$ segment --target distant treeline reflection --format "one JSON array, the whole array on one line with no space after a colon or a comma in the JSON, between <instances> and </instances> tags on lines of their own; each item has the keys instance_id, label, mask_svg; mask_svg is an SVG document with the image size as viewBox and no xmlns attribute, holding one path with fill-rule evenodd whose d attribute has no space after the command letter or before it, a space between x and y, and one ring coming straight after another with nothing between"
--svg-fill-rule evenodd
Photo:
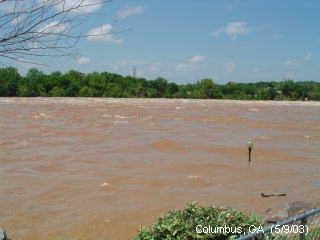
<instances>
[{"instance_id":1,"label":"distant treeline reflection","mask_svg":"<svg viewBox=\"0 0 320 240\"><path fill-rule=\"evenodd\" d=\"M30 97L43 96L62 97L66 96L71 97L115 97L168 98L222 99L274 100L320 100L320 83L312 81L298 82L288 80L267 82L243 83L230 82L226 84L218 84L210 79L203 79L195 83L181 84L170 82L163 78L158 78L154 80L147 80L143 78L136 78L129 76L123 76L107 72L95 72L86 74L72 70L66 73L54 72L50 74L46 74L36 69L30 69L25 76L21 76L15 68L10 67L6 68L0 68L0 96L13 96Z\"/></svg>"}]
</instances>

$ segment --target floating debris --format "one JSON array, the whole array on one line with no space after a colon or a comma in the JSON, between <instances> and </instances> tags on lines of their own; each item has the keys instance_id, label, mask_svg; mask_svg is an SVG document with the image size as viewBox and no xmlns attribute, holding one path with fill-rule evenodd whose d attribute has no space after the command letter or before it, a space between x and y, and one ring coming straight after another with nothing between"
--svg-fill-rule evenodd
<instances>
[{"instance_id":1,"label":"floating debris","mask_svg":"<svg viewBox=\"0 0 320 240\"><path fill-rule=\"evenodd\" d=\"M200 178L200 176L194 175L189 175L188 178L191 179L195 179L195 180Z\"/></svg>"},{"instance_id":2,"label":"floating debris","mask_svg":"<svg viewBox=\"0 0 320 240\"><path fill-rule=\"evenodd\" d=\"M34 117L32 118L37 119L46 119L50 117L45 113L39 113L32 116Z\"/></svg>"},{"instance_id":3,"label":"floating debris","mask_svg":"<svg viewBox=\"0 0 320 240\"><path fill-rule=\"evenodd\" d=\"M105 182L100 185L102 187L111 187L113 186L109 183Z\"/></svg>"},{"instance_id":4,"label":"floating debris","mask_svg":"<svg viewBox=\"0 0 320 240\"><path fill-rule=\"evenodd\" d=\"M261 111L257 108L249 108L248 111L253 112L258 112Z\"/></svg>"},{"instance_id":5,"label":"floating debris","mask_svg":"<svg viewBox=\"0 0 320 240\"><path fill-rule=\"evenodd\" d=\"M287 194L285 193L283 193L269 194L262 193L260 194L262 198L263 196L264 198L269 197L278 197L287 196Z\"/></svg>"}]
</instances>

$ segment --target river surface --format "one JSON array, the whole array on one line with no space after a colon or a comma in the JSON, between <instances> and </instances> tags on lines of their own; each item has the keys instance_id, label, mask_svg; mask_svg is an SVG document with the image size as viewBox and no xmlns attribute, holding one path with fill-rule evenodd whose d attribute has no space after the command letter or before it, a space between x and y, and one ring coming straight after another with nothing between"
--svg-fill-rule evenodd
<instances>
[{"instance_id":1,"label":"river surface","mask_svg":"<svg viewBox=\"0 0 320 240\"><path fill-rule=\"evenodd\" d=\"M263 214L269 209L283 209L289 202L298 201L320 203L320 103L310 102L273 102L143 99L37 98L0 98L0 227L5 228L13 240L74 239L132 239L142 225L149 225L170 209L183 207L186 203L196 201L203 205L230 206L246 212ZM253 142L252 165L248 167L246 143L251 138ZM287 193L286 197L261 198L261 193Z\"/></svg>"}]
</instances>

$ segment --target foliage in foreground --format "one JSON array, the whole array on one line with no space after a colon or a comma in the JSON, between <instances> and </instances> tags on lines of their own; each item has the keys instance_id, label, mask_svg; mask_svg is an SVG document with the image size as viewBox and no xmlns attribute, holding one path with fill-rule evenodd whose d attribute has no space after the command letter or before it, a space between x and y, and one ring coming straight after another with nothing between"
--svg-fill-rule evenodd
<instances>
[{"instance_id":1,"label":"foliage in foreground","mask_svg":"<svg viewBox=\"0 0 320 240\"><path fill-rule=\"evenodd\" d=\"M248 231L248 228L252 225L258 226L262 225L262 221L258 218L254 216L248 216L240 212L230 208L202 207L195 204L191 204L182 210L172 210L164 216L159 218L157 222L148 228L142 228L134 240L190 240L197 239L216 240L235 239L244 234L234 234L234 230L230 233L219 233L221 232L207 234L197 233L196 228L200 225L204 227L209 225L213 228L227 226L233 229L241 227L242 231ZM269 236L265 236L264 240L271 239L276 239Z\"/></svg>"},{"instance_id":2,"label":"foliage in foreground","mask_svg":"<svg viewBox=\"0 0 320 240\"><path fill-rule=\"evenodd\" d=\"M311 81L305 82L295 82L291 80L272 82L242 83L238 83L230 82L226 84L216 84L212 79L203 79L195 83L185 84L177 84L173 82L169 82L163 78L158 78L154 80L147 80L143 78L137 78L105 72L100 73L96 72L86 74L72 70L66 73L54 72L50 74L46 74L36 69L30 69L25 76L21 76L15 68L10 67L8 68L0 68L0 96L38 97L36 96L51 97L115 97L174 98L216 99L237 99L260 100L320 100L320 83Z\"/></svg>"}]
</instances>

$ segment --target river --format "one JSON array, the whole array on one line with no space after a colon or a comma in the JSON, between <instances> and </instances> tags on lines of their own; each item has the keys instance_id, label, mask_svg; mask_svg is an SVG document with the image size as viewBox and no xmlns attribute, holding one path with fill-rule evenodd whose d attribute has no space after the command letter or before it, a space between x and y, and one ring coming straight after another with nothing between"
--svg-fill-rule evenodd
<instances>
[{"instance_id":1,"label":"river","mask_svg":"<svg viewBox=\"0 0 320 240\"><path fill-rule=\"evenodd\" d=\"M270 209L282 209L290 202L297 201L320 202L320 103L310 102L237 101L219 100L113 99L75 98L0 98L0 227L5 228L12 239L34 240L49 239L132 239L142 225L149 225L170 209L183 207L186 203L195 201L203 205L230 206L246 212L263 214ZM248 152L246 144L249 139L253 140L252 163L248 166ZM261 198L260 193L286 193L287 197Z\"/></svg>"}]
</instances>

